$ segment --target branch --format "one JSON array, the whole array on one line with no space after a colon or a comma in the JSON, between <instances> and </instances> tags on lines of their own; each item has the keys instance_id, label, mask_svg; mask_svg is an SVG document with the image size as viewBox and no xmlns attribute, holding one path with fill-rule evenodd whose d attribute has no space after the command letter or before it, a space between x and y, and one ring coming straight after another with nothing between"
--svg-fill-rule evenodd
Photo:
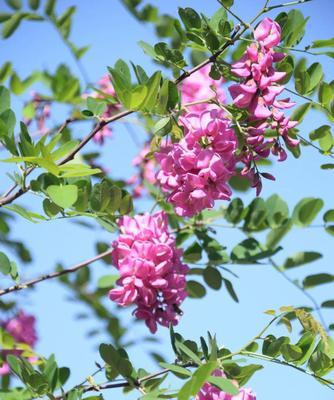
<instances>
[{"instance_id":1,"label":"branch","mask_svg":"<svg viewBox=\"0 0 334 400\"><path fill-rule=\"evenodd\" d=\"M40 276L40 277L9 287L0 291L0 296L16 291L19 291L26 288L31 287L43 281L52 279L57 278L63 275L75 272L88 265L97 261L106 256L111 255L113 249L108 249L107 251L103 252L92 258L75 265L70 268Z\"/></svg>"},{"instance_id":2,"label":"branch","mask_svg":"<svg viewBox=\"0 0 334 400\"><path fill-rule=\"evenodd\" d=\"M293 368L299 371L320 381L333 391L334 389L334 384L333 382L315 374L305 369L285 361L281 360L257 353L246 351L241 351L239 354L247 357L254 358L286 366Z\"/></svg>"},{"instance_id":3,"label":"branch","mask_svg":"<svg viewBox=\"0 0 334 400\"><path fill-rule=\"evenodd\" d=\"M282 277L284 278L303 293L311 302L312 303L320 321L320 322L328 334L329 330L323 315L321 311L321 308L314 297L295 281L288 276L276 263L272 258L268 258L269 262L276 271L281 274Z\"/></svg>"},{"instance_id":4,"label":"branch","mask_svg":"<svg viewBox=\"0 0 334 400\"><path fill-rule=\"evenodd\" d=\"M62 133L67 126L71 123L77 120L75 119L77 118L67 118L59 128L56 133L56 135ZM11 193L18 187L18 184L14 184L13 186L6 191L0 199L0 207L3 205L2 202L5 198L8 198ZM30 167L24 171L26 177L32 173L36 168L37 167Z\"/></svg>"}]
</instances>

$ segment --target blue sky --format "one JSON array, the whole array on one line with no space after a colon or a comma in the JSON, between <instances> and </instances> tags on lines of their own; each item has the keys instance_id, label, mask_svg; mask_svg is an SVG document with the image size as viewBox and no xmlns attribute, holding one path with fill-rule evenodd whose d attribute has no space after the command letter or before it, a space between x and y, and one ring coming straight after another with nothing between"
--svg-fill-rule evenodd
<instances>
[{"instance_id":1,"label":"blue sky","mask_svg":"<svg viewBox=\"0 0 334 400\"><path fill-rule=\"evenodd\" d=\"M233 281L241 302L236 305L223 290L216 292L210 291L204 300L186 300L184 308L185 312L178 329L185 337L196 339L210 331L216 334L221 344L233 349L238 348L261 329L268 319L262 312L267 309L277 308L283 305L309 305L306 298L269 266L234 266L232 270L240 276ZM44 355L54 352L60 364L70 366L72 370L71 383L75 384L94 371L94 361L98 359L96 345L106 339L103 335L90 340L86 336L87 332L100 324L93 318L86 320L76 320L74 315L86 310L84 306L70 301L68 291L56 282L48 282L40 285L36 290L18 294L22 307L37 315L39 338L37 350ZM136 43L139 39L152 43L156 42L151 25L141 25L128 14L119 1L71 1L59 0L57 6L60 11L73 4L79 5L71 37L78 46L90 44L91 48L82 60L91 81L97 81L106 71L106 66L112 64L119 58L133 61L150 71L154 71L154 66ZM52 270L58 260L67 266L95 255L94 243L98 240L111 241L113 237L107 232L96 229L85 229L73 223L60 220L46 223L34 224L18 218L13 228L13 236L24 238L33 253L34 263L22 269L22 277L35 276ZM10 59L21 77L26 77L32 70L44 68L54 71L59 63L67 63L75 72L79 73L68 51L52 27L46 24L24 22L15 35L6 41L1 41L0 64ZM265 198L276 192L289 202L290 210L301 197L320 196L326 201L326 209L334 208L332 172L320 170L320 165L327 161L313 149L305 147L301 160L295 160L290 155L288 161L281 164L276 163L272 171L276 177L276 183L266 182L262 194ZM274 365L268 365L249 382L257 393L259 400L304 399L331 400L331 392L312 379L293 370ZM284 252L277 256L278 263L297 251L309 250L320 251L325 255L322 260L291 272L291 278L301 278L315 272L331 271L333 239L321 229L295 229L283 242ZM123 124L116 124L113 139L107 142L104 151L104 161L115 177L130 176L132 172L131 160L138 151ZM333 37L332 22L334 7L332 0L317 0L300 7L306 15L311 16L308 32L303 43L308 44L314 39ZM178 7L190 6L210 16L219 5L215 0L170 1L151 1L164 11L176 16ZM236 0L235 12L246 21L263 5L263 0ZM143 366L148 370L154 368L151 359L144 353L151 345L144 345L130 352L137 366ZM230 248L243 238L240 232L220 229L218 239ZM312 129L328 122L316 113L310 115L301 128L302 135L306 137ZM168 345L168 331L161 329L157 335L162 344L155 348L173 360ZM333 298L333 284L311 290L320 301ZM326 72L326 80L330 80L330 74L333 69L333 61L324 57L317 57ZM95 263L91 268L96 276L112 272L110 267ZM9 184L4 168L0 166L0 186L2 193ZM36 206L39 201L28 195L18 203ZM142 325L136 324L132 333L133 337L144 334L145 329ZM325 311L327 323L334 323L334 311ZM88 126L81 125L76 131L79 137L87 133ZM51 117L59 122L64 115L63 110L59 110ZM137 139L145 141L145 132L135 128ZM105 393L106 400L122 397L114 392ZM123 320L130 321L131 310L122 312ZM22 100L15 99L14 104L17 111L22 106ZM144 211L148 204L141 202L138 206L138 211ZM253 197L251 193L245 196L246 202ZM6 8L0 0L0 10ZM277 0L272 0L271 4L278 4ZM106 301L111 310L114 306Z\"/></svg>"}]
</instances>

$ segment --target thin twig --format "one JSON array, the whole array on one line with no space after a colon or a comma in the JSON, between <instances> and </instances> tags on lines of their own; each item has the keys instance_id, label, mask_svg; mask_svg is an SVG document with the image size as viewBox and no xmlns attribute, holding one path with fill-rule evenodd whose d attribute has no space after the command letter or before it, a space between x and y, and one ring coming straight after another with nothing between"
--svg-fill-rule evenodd
<instances>
[{"instance_id":1,"label":"thin twig","mask_svg":"<svg viewBox=\"0 0 334 400\"><path fill-rule=\"evenodd\" d=\"M0 296L7 294L12 292L19 291L26 288L31 287L43 281L52 279L57 278L63 275L78 271L82 268L103 258L111 254L114 249L108 249L107 251L103 252L92 258L75 265L67 269L62 270L50 273L28 281L7 288L0 291Z\"/></svg>"},{"instance_id":2,"label":"thin twig","mask_svg":"<svg viewBox=\"0 0 334 400\"><path fill-rule=\"evenodd\" d=\"M299 290L310 300L314 307L315 312L316 312L321 323L328 334L329 331L328 326L321 311L321 308L314 297L295 281L288 276L276 263L272 258L268 259L273 268L285 279L289 282L295 287Z\"/></svg>"}]
</instances>

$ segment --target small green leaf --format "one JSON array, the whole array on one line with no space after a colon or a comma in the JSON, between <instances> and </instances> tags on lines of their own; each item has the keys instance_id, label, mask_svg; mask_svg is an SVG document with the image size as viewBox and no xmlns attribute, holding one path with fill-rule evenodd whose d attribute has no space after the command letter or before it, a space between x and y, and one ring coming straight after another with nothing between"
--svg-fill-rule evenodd
<instances>
[{"instance_id":1,"label":"small green leaf","mask_svg":"<svg viewBox=\"0 0 334 400\"><path fill-rule=\"evenodd\" d=\"M316 274L308 276L304 279L303 284L304 288L310 288L318 285L330 283L334 281L334 275L333 275L326 273L318 273L320 274Z\"/></svg>"},{"instance_id":2,"label":"small green leaf","mask_svg":"<svg viewBox=\"0 0 334 400\"><path fill-rule=\"evenodd\" d=\"M171 132L172 128L172 118L170 117L164 117L159 120L156 123L153 128L153 134L158 136L162 137L166 135Z\"/></svg>"},{"instance_id":3,"label":"small green leaf","mask_svg":"<svg viewBox=\"0 0 334 400\"><path fill-rule=\"evenodd\" d=\"M6 275L10 273L11 269L11 263L7 256L2 252L0 252L0 271L1 273Z\"/></svg>"},{"instance_id":4,"label":"small green leaf","mask_svg":"<svg viewBox=\"0 0 334 400\"><path fill-rule=\"evenodd\" d=\"M222 391L226 393L234 396L239 394L239 390L229 379L222 377L211 376L208 378L208 382L219 388Z\"/></svg>"},{"instance_id":5,"label":"small green leaf","mask_svg":"<svg viewBox=\"0 0 334 400\"><path fill-rule=\"evenodd\" d=\"M187 291L190 298L201 298L205 296L206 292L206 290L204 286L198 282L191 280L187 282L186 291Z\"/></svg>"},{"instance_id":6,"label":"small green leaf","mask_svg":"<svg viewBox=\"0 0 334 400\"><path fill-rule=\"evenodd\" d=\"M294 222L297 226L304 227L310 225L316 217L323 207L324 203L322 199L318 198L314 198L310 197L311 198L304 198L295 206L292 217Z\"/></svg>"},{"instance_id":7,"label":"small green leaf","mask_svg":"<svg viewBox=\"0 0 334 400\"><path fill-rule=\"evenodd\" d=\"M286 259L283 265L283 268L286 269L297 267L305 264L310 263L319 259L322 258L322 254L315 252L308 251L306 252L299 252L291 256Z\"/></svg>"},{"instance_id":8,"label":"small green leaf","mask_svg":"<svg viewBox=\"0 0 334 400\"><path fill-rule=\"evenodd\" d=\"M70 207L77 201L78 195L78 187L75 185L63 185L65 186L50 185L46 190L52 201L59 206L65 209Z\"/></svg>"}]
</instances>

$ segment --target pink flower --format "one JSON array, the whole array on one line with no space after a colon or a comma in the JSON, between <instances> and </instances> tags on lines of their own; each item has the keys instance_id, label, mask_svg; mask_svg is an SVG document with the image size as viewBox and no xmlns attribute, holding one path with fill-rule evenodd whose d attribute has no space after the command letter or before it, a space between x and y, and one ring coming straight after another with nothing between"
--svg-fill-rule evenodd
<instances>
[{"instance_id":1,"label":"pink flower","mask_svg":"<svg viewBox=\"0 0 334 400\"><path fill-rule=\"evenodd\" d=\"M174 238L169 234L167 214L162 211L150 216L149 214L139 215L132 218L127 216L122 217L118 223L121 232L118 238L113 244L114 250L112 255L114 264L120 272L120 277L117 283L119 287L109 291L109 298L122 306L137 305L134 314L138 319L143 319L151 332L155 333L157 329L157 324L167 327L177 324L180 316L179 307L187 295L185 289L186 283L185 276L188 270L187 266L181 263L181 258L182 251L177 249Z\"/></svg>"},{"instance_id":2,"label":"pink flower","mask_svg":"<svg viewBox=\"0 0 334 400\"><path fill-rule=\"evenodd\" d=\"M12 336L15 342L28 344L30 347L34 347L37 340L37 336L35 328L35 317L24 313L23 311L20 311L15 317L1 323L0 324L1 327ZM20 355L23 352L20 350L4 350L0 352L3 359L5 359L8 354ZM4 362L0 368L0 376L8 374L10 370L8 363ZM32 357L27 360L33 361L36 359Z\"/></svg>"},{"instance_id":3,"label":"pink flower","mask_svg":"<svg viewBox=\"0 0 334 400\"><path fill-rule=\"evenodd\" d=\"M134 185L133 194L134 197L137 198L141 197L144 189L144 183L145 181L149 183L154 185L156 183L155 172L155 164L154 160L146 158L147 154L150 152L150 148L148 144L146 144L139 154L133 159L132 164L138 168L138 173L134 174L128 181L127 184Z\"/></svg>"},{"instance_id":4,"label":"pink flower","mask_svg":"<svg viewBox=\"0 0 334 400\"><path fill-rule=\"evenodd\" d=\"M185 136L179 143L162 145L160 152L154 154L162 169L155 175L164 192L169 193L168 201L174 205L176 214L183 216L192 216L204 209L213 207L215 200L228 200L232 193L227 183L234 173L236 159L234 153L237 147L237 140L234 132L230 127L230 121L226 119L224 111L214 109L198 113L191 113L180 118L180 122L184 127Z\"/></svg>"},{"instance_id":5,"label":"pink flower","mask_svg":"<svg viewBox=\"0 0 334 400\"><path fill-rule=\"evenodd\" d=\"M196 72L183 81L181 91L182 99L182 103L188 103L196 101L214 98L216 97L219 102L224 103L226 99L225 93L222 87L223 79L217 80L212 79L209 75L210 70L211 66L207 65ZM217 107L211 104L204 103L202 104L198 104L188 107L194 112L199 112Z\"/></svg>"},{"instance_id":6,"label":"pink flower","mask_svg":"<svg viewBox=\"0 0 334 400\"><path fill-rule=\"evenodd\" d=\"M93 93L92 97L101 98L105 98L105 96L108 101L108 96L115 98L116 94L112 84L108 75L104 75L98 82L98 88L100 92L103 92L103 94L98 92ZM104 144L105 139L112 136L112 130L110 126L106 125L99 131L94 135L93 140L100 145ZM102 118L108 118L112 116L119 110L120 106L119 104L109 104L106 109L102 115Z\"/></svg>"},{"instance_id":7,"label":"pink flower","mask_svg":"<svg viewBox=\"0 0 334 400\"><path fill-rule=\"evenodd\" d=\"M245 139L245 144L238 159L246 165L240 173L251 181L251 186L256 188L257 195L261 192L262 184L261 177L273 180L274 178L271 174L259 172L256 165L257 160L269 157L270 153L278 157L278 161L284 161L288 156L282 145L281 139L289 146L294 147L298 145L299 141L290 137L290 130L297 125L297 121L292 121L281 111L294 106L288 99L277 99L284 89L279 83L287 74L275 70L274 64L284 59L285 54L276 52L272 49L279 44L281 36L281 27L269 18L265 18L257 27L253 35L258 43L252 43L247 49L241 59L232 65L232 73L241 79L239 83L231 85L229 89L234 105L239 108L248 110L249 116L243 122L243 132ZM276 132L276 136L265 137L268 129Z\"/></svg>"},{"instance_id":8,"label":"pink flower","mask_svg":"<svg viewBox=\"0 0 334 400\"><path fill-rule=\"evenodd\" d=\"M257 27L254 32L254 37L260 44L266 48L272 48L276 46L280 43L281 37L281 29L280 25L276 22L269 18L264 18L261 22Z\"/></svg>"},{"instance_id":9,"label":"pink flower","mask_svg":"<svg viewBox=\"0 0 334 400\"><path fill-rule=\"evenodd\" d=\"M205 383L198 394L196 395L195 400L256 400L256 396L251 389L241 388L238 395L233 396L222 391L209 383ZM214 376L221 377L225 377L225 373L218 369L211 374Z\"/></svg>"}]
</instances>

